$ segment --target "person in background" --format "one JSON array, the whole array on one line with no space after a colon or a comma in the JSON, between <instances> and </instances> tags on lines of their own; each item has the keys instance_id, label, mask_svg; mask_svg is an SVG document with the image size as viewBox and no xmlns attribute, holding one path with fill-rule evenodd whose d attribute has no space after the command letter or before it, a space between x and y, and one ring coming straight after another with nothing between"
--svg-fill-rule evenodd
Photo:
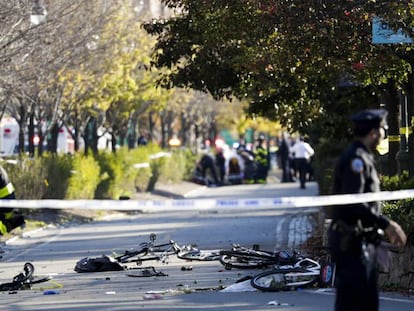
<instances>
[{"instance_id":1,"label":"person in background","mask_svg":"<svg viewBox=\"0 0 414 311\"><path fill-rule=\"evenodd\" d=\"M242 133L241 135L240 133L239 138L237 145L237 149L238 151L241 150L245 150L247 148L245 136Z\"/></svg>"},{"instance_id":2,"label":"person in background","mask_svg":"<svg viewBox=\"0 0 414 311\"><path fill-rule=\"evenodd\" d=\"M146 137L142 132L141 135L139 137L137 142L138 146L146 146L148 143L148 141Z\"/></svg>"},{"instance_id":3,"label":"person in background","mask_svg":"<svg viewBox=\"0 0 414 311\"><path fill-rule=\"evenodd\" d=\"M25 222L24 217L16 212L13 208L6 208L0 207L0 235L3 235L18 227L23 226ZM10 200L15 199L15 190L13 185L10 181L7 173L5 169L0 165L0 200Z\"/></svg>"},{"instance_id":4,"label":"person in background","mask_svg":"<svg viewBox=\"0 0 414 311\"><path fill-rule=\"evenodd\" d=\"M278 156L282 170L282 180L281 180L283 183L288 182L292 182L291 170L290 165L290 148L288 140L287 133L283 133L282 139L278 150Z\"/></svg>"},{"instance_id":5,"label":"person in background","mask_svg":"<svg viewBox=\"0 0 414 311\"><path fill-rule=\"evenodd\" d=\"M223 150L219 148L220 149L217 149L215 157L215 163L217 167L219 175L219 183L223 185L225 182L225 177L226 169L225 167L226 161Z\"/></svg>"},{"instance_id":6,"label":"person in background","mask_svg":"<svg viewBox=\"0 0 414 311\"><path fill-rule=\"evenodd\" d=\"M239 144L235 143L233 146L232 150L231 150L226 158L225 171L226 169L227 181L231 184L240 184L243 182L244 176L244 161L242 157L240 156L239 151L241 150Z\"/></svg>"},{"instance_id":7,"label":"person in background","mask_svg":"<svg viewBox=\"0 0 414 311\"><path fill-rule=\"evenodd\" d=\"M379 228L384 230L391 243L400 246L405 245L407 239L405 233L398 224L381 214L379 201L373 201L332 207L332 222L328 231L329 245L333 260L336 264L336 292L335 311L376 311L379 307L377 284L377 255L381 248L379 248L382 237L378 233ZM373 152L384 138L387 127L386 122L387 111L380 109L370 109L353 115L351 119L354 124L354 140L345 150L337 162L334 173L334 181L333 190L334 194L350 194L380 192L380 181L376 170Z\"/></svg>"},{"instance_id":8,"label":"person in background","mask_svg":"<svg viewBox=\"0 0 414 311\"><path fill-rule=\"evenodd\" d=\"M199 169L200 167L201 174L205 181L206 186L207 185L214 185L214 186L219 184L219 181L217 177L215 161L212 155L205 153L201 158L198 163ZM213 184L211 184L208 178L208 174L209 175L213 178Z\"/></svg>"},{"instance_id":9,"label":"person in background","mask_svg":"<svg viewBox=\"0 0 414 311\"><path fill-rule=\"evenodd\" d=\"M301 189L306 189L306 184L307 174L309 170L309 165L310 159L314 154L314 149L310 145L310 144L304 141L303 137L299 137L297 141L290 149L290 153L294 156L295 166L299 172L300 186Z\"/></svg>"},{"instance_id":10,"label":"person in background","mask_svg":"<svg viewBox=\"0 0 414 311\"><path fill-rule=\"evenodd\" d=\"M263 184L266 183L267 178L269 169L269 154L267 149L265 145L265 136L262 134L260 134L257 140L257 145L254 152L255 156L256 165L257 165L256 169L256 173L255 182Z\"/></svg>"}]
</instances>

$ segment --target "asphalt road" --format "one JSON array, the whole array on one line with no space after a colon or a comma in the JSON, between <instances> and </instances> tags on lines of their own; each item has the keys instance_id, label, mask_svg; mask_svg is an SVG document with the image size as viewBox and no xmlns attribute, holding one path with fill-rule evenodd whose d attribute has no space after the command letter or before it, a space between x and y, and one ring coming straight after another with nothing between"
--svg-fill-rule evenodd
<instances>
[{"instance_id":1,"label":"asphalt road","mask_svg":"<svg viewBox=\"0 0 414 311\"><path fill-rule=\"evenodd\" d=\"M144 263L145 267L151 266L169 276L135 277L129 275L140 275L140 269L93 273L77 273L73 270L77 261L87 256L95 257L135 247L141 242L147 241L150 233L156 233L160 243L174 240L181 244L196 244L200 249L212 250L229 248L233 242L248 246L259 244L264 249L297 248L309 236L315 223L309 212L266 210L221 211L217 209L206 212L195 210L166 213L137 213L132 215L118 214L90 224L60 228L51 227L28 233L24 237L10 241L0 265L0 282L7 282L22 269L24 263L30 261L36 266L35 276L51 275L54 281L35 285L32 290L25 290L14 293L0 292L1 310L148 310L298 310L332 310L334 295L332 290L314 289L288 292L266 293L254 290L246 283L235 283L244 277L257 274L263 270L227 270L218 262L186 262L171 255L166 263L158 262ZM230 197L259 196L268 197L274 194L278 187L274 185L251 185L243 186L198 189L191 197ZM414 310L413 298L386 294L381 302L381 310ZM297 191L296 185L291 185L291 193L305 194ZM56 295L44 295L52 289ZM141 268L130 263L129 268ZM285 188L281 193L289 193Z\"/></svg>"}]
</instances>

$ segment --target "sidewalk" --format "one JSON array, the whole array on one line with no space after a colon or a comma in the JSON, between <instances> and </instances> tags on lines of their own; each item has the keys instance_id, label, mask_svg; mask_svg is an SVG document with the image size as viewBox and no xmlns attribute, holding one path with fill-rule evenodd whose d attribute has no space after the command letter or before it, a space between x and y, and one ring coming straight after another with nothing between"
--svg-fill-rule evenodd
<instances>
[{"instance_id":1,"label":"sidewalk","mask_svg":"<svg viewBox=\"0 0 414 311\"><path fill-rule=\"evenodd\" d=\"M153 191L149 193L136 193L132 198L136 200L167 199L183 199L187 197L190 193L206 188L206 186L187 181L182 181L178 183L165 183L157 182ZM281 172L278 168L270 172L267 180L267 184L279 185L281 184L280 180ZM296 183L285 183L283 188L292 188L296 191ZM308 191L304 191L302 195L303 195Z\"/></svg>"}]
</instances>

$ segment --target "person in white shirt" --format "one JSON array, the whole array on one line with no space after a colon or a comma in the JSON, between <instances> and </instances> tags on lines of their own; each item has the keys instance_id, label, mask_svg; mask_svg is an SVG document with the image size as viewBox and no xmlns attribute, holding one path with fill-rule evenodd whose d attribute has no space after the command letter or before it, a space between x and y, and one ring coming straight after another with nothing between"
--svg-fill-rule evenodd
<instances>
[{"instance_id":1,"label":"person in white shirt","mask_svg":"<svg viewBox=\"0 0 414 311\"><path fill-rule=\"evenodd\" d=\"M300 178L300 188L305 190L306 186L306 175L308 171L310 158L314 155L314 150L309 143L305 142L301 136L296 143L290 148L290 153L294 156L296 168L298 169Z\"/></svg>"}]
</instances>

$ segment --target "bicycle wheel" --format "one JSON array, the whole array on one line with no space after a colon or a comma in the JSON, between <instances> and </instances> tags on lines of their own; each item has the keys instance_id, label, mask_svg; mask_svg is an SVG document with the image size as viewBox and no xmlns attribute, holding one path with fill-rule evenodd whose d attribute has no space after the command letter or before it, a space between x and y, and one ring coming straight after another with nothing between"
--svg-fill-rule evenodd
<instances>
[{"instance_id":1,"label":"bicycle wheel","mask_svg":"<svg viewBox=\"0 0 414 311\"><path fill-rule=\"evenodd\" d=\"M272 272L267 272L257 275L251 279L251 284L253 287L262 291L279 291L287 289L285 274L282 272L270 271Z\"/></svg>"},{"instance_id":2,"label":"bicycle wheel","mask_svg":"<svg viewBox=\"0 0 414 311\"><path fill-rule=\"evenodd\" d=\"M298 269L277 269L273 270L267 271L257 275L251 279L251 285L256 288L262 291L277 291L308 287L318 282L319 278L319 272L315 271Z\"/></svg>"},{"instance_id":3,"label":"bicycle wheel","mask_svg":"<svg viewBox=\"0 0 414 311\"><path fill-rule=\"evenodd\" d=\"M18 282L22 283L27 281L31 279L33 275L35 269L33 265L29 262L25 263L23 268L23 272L17 275L13 278L13 282L19 283Z\"/></svg>"},{"instance_id":4,"label":"bicycle wheel","mask_svg":"<svg viewBox=\"0 0 414 311\"><path fill-rule=\"evenodd\" d=\"M180 259L191 261L195 260L196 261L212 261L219 260L220 256L219 252L213 252L198 250L194 249L196 250L184 251L177 253L177 257Z\"/></svg>"},{"instance_id":5,"label":"bicycle wheel","mask_svg":"<svg viewBox=\"0 0 414 311\"><path fill-rule=\"evenodd\" d=\"M172 255L177 253L176 245L174 241L170 241L169 243L154 245L150 248L151 252L155 253L156 254L162 253L162 255Z\"/></svg>"},{"instance_id":6,"label":"bicycle wheel","mask_svg":"<svg viewBox=\"0 0 414 311\"><path fill-rule=\"evenodd\" d=\"M262 268L271 265L275 263L275 258L267 255L263 256L259 254L235 251L220 251L220 257L219 259L226 269L229 270L232 268L247 269Z\"/></svg>"},{"instance_id":7,"label":"bicycle wheel","mask_svg":"<svg viewBox=\"0 0 414 311\"><path fill-rule=\"evenodd\" d=\"M30 282L33 278L34 268L33 264L32 264L28 262L24 264L23 271L24 272L20 273L14 277L12 281L13 282L0 284L0 291L20 290L25 288L30 287Z\"/></svg>"}]
</instances>

